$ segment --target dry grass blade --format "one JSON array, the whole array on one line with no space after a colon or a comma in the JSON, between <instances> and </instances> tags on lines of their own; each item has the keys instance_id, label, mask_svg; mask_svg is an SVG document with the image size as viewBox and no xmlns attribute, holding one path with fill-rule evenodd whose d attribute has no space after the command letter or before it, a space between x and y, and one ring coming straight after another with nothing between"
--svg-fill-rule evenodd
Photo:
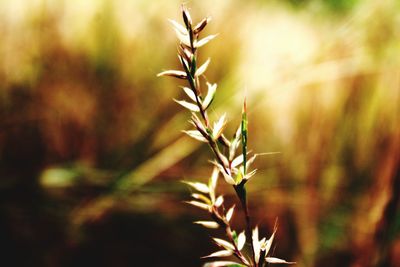
<instances>
[{"instance_id":1,"label":"dry grass blade","mask_svg":"<svg viewBox=\"0 0 400 267\"><path fill-rule=\"evenodd\" d=\"M198 106L192 103L182 100L178 100L174 99L175 102L188 109L191 111L196 112L200 112L200 110Z\"/></svg>"},{"instance_id":2,"label":"dry grass blade","mask_svg":"<svg viewBox=\"0 0 400 267\"><path fill-rule=\"evenodd\" d=\"M158 74L157 73L157 77L164 76L168 76L177 78L182 79L187 79L187 76L185 72L184 71L174 70L166 70L168 71L164 71Z\"/></svg>"},{"instance_id":3,"label":"dry grass blade","mask_svg":"<svg viewBox=\"0 0 400 267\"><path fill-rule=\"evenodd\" d=\"M208 66L210 62L210 58L208 59L207 60L207 61L196 70L195 76L200 76L206 71Z\"/></svg>"},{"instance_id":4,"label":"dry grass blade","mask_svg":"<svg viewBox=\"0 0 400 267\"><path fill-rule=\"evenodd\" d=\"M213 34L215 35L210 35L196 42L195 47L198 48L202 47L203 46L213 39L219 35L217 34Z\"/></svg>"}]
</instances>

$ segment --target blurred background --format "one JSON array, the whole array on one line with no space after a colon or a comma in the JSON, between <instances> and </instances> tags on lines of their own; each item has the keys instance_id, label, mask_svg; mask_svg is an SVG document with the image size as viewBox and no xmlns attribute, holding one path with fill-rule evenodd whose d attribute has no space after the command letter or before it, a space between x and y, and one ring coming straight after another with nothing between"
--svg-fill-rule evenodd
<instances>
[{"instance_id":1,"label":"blurred background","mask_svg":"<svg viewBox=\"0 0 400 267\"><path fill-rule=\"evenodd\" d=\"M207 219L207 214L183 203L191 194L181 180L206 181L211 172L209 148L183 135L181 130L190 128L189 115L171 100L183 97L178 80L155 77L159 71L179 67L176 55L177 40L167 18L180 21L180 1L116 0L5 1L0 1L0 227L1 266L201 266L204 261L201 257L217 250L209 236L223 236L221 232L208 230L192 224L192 220ZM251 0L202 1L193 0L186 2L195 21L211 15L213 19L205 34L219 33L218 37L200 51L200 60L212 59L206 75L209 80L218 83L218 92L209 116L215 118L227 111L229 123L227 133L232 134L239 123L243 98L247 94L249 114L249 146L255 152L277 151L281 154L259 157L255 165L260 171L248 184L250 207L254 223L259 225L262 235L269 236L278 217L279 225L273 256L297 262L297 266L400 266L400 158L400 2L395 0L380 1L366 0ZM221 183L219 189L230 203L235 200L232 189ZM233 220L239 231L244 227L239 212Z\"/></svg>"}]
</instances>

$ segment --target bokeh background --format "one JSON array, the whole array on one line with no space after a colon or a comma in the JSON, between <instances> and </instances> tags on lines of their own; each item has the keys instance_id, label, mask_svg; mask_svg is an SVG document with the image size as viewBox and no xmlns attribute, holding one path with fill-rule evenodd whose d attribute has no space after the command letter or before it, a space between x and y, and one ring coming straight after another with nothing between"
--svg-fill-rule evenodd
<instances>
[{"instance_id":1,"label":"bokeh background","mask_svg":"<svg viewBox=\"0 0 400 267\"><path fill-rule=\"evenodd\" d=\"M3 1L0 5L0 240L0 266L200 266L205 261L199 258L216 250L209 236L221 236L219 231L212 232L192 224L193 220L207 218L206 214L182 203L189 198L189 190L179 182L183 179L205 181L211 173L209 148L182 135L181 130L189 128L189 115L171 100L183 96L175 79L155 78L159 71L178 67L176 39L167 19L180 20L180 1L117 0ZM195 21L210 15L213 19L205 33L219 33L218 37L200 51L200 59L212 58L206 77L220 86L210 114L213 119L227 111L229 122L227 133L233 133L240 120L241 104L245 94L248 98L250 147L256 152L277 151L281 154L260 157L255 166L260 170L248 185L251 212L263 235L270 235L277 217L279 225L274 256L297 262L297 266L400 266L400 175L399 171L400 131L400 2L395 0L252 0L196 1L187 2ZM221 183L220 191L230 202L234 201L233 191ZM238 230L244 227L238 213L234 220Z\"/></svg>"}]
</instances>

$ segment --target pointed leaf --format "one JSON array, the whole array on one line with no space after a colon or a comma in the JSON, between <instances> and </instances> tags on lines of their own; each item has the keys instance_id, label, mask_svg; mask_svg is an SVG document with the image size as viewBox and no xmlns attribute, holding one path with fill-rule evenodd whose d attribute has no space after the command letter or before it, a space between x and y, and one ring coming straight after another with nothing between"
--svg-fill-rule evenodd
<instances>
[{"instance_id":1,"label":"pointed leaf","mask_svg":"<svg viewBox=\"0 0 400 267\"><path fill-rule=\"evenodd\" d=\"M225 248L226 249L234 251L235 248L234 247L231 243L225 240L217 238L213 238L214 241L219 245Z\"/></svg>"},{"instance_id":2,"label":"pointed leaf","mask_svg":"<svg viewBox=\"0 0 400 267\"><path fill-rule=\"evenodd\" d=\"M213 34L215 35L210 35L200 40L195 43L195 47L198 48L205 45L206 44L217 36L219 34Z\"/></svg>"},{"instance_id":3,"label":"pointed leaf","mask_svg":"<svg viewBox=\"0 0 400 267\"><path fill-rule=\"evenodd\" d=\"M270 249L272 245L276 230L275 230L271 236L265 243L264 249L265 251L265 255L268 255Z\"/></svg>"},{"instance_id":4,"label":"pointed leaf","mask_svg":"<svg viewBox=\"0 0 400 267\"><path fill-rule=\"evenodd\" d=\"M182 182L192 187L196 190L202 193L208 194L209 192L209 188L206 184L198 182L194 182L184 181Z\"/></svg>"},{"instance_id":5,"label":"pointed leaf","mask_svg":"<svg viewBox=\"0 0 400 267\"><path fill-rule=\"evenodd\" d=\"M204 264L203 267L227 267L225 266L232 267L241 267L245 265L243 265L235 262L229 261L214 261L216 262L212 262Z\"/></svg>"},{"instance_id":6,"label":"pointed leaf","mask_svg":"<svg viewBox=\"0 0 400 267\"><path fill-rule=\"evenodd\" d=\"M194 112L199 112L200 110L198 106L196 105L183 100L178 100L174 99L174 101L186 108Z\"/></svg>"},{"instance_id":7,"label":"pointed leaf","mask_svg":"<svg viewBox=\"0 0 400 267\"><path fill-rule=\"evenodd\" d=\"M254 177L254 175L257 171L257 169L255 169L249 173L247 173L244 177L245 180L249 180L253 175Z\"/></svg>"},{"instance_id":8,"label":"pointed leaf","mask_svg":"<svg viewBox=\"0 0 400 267\"><path fill-rule=\"evenodd\" d=\"M205 256L201 258L216 257L225 257L230 256L234 253L232 251L228 250L220 250L222 251L218 251L206 256Z\"/></svg>"},{"instance_id":9,"label":"pointed leaf","mask_svg":"<svg viewBox=\"0 0 400 267\"><path fill-rule=\"evenodd\" d=\"M213 221L196 221L193 223L201 225L207 228L214 229L218 228L219 226L219 224Z\"/></svg>"},{"instance_id":10,"label":"pointed leaf","mask_svg":"<svg viewBox=\"0 0 400 267\"><path fill-rule=\"evenodd\" d=\"M240 155L237 157L232 161L231 166L232 168L236 167L241 164L243 163L243 155Z\"/></svg>"},{"instance_id":11,"label":"pointed leaf","mask_svg":"<svg viewBox=\"0 0 400 267\"><path fill-rule=\"evenodd\" d=\"M235 185L235 181L231 175L227 174L224 168L220 164L216 162L211 162L219 169L220 173L222 173L225 180L228 184Z\"/></svg>"},{"instance_id":12,"label":"pointed leaf","mask_svg":"<svg viewBox=\"0 0 400 267\"><path fill-rule=\"evenodd\" d=\"M249 168L253 162L254 162L258 155L259 154L257 154L253 155L250 159L247 160L247 168Z\"/></svg>"},{"instance_id":13,"label":"pointed leaf","mask_svg":"<svg viewBox=\"0 0 400 267\"><path fill-rule=\"evenodd\" d=\"M177 70L166 70L168 71L164 71L158 74L157 73L157 77L164 76L168 76L177 78L182 79L187 79L187 76L185 72Z\"/></svg>"},{"instance_id":14,"label":"pointed leaf","mask_svg":"<svg viewBox=\"0 0 400 267\"><path fill-rule=\"evenodd\" d=\"M213 137L215 140L219 138L219 137L222 133L226 125L226 114L223 114L220 118L215 124L214 122L213 133Z\"/></svg>"},{"instance_id":15,"label":"pointed leaf","mask_svg":"<svg viewBox=\"0 0 400 267\"><path fill-rule=\"evenodd\" d=\"M187 29L191 28L192 24L192 20L189 12L187 8L183 5L182 6L182 14L185 25L186 25Z\"/></svg>"},{"instance_id":16,"label":"pointed leaf","mask_svg":"<svg viewBox=\"0 0 400 267\"><path fill-rule=\"evenodd\" d=\"M224 199L223 196L219 196L216 200L214 204L216 207L220 207L223 203Z\"/></svg>"},{"instance_id":17,"label":"pointed leaf","mask_svg":"<svg viewBox=\"0 0 400 267\"><path fill-rule=\"evenodd\" d=\"M219 173L219 171L217 167L214 167L213 170L212 174L209 180L208 184L210 191L210 196L213 203L215 200L215 191L217 184Z\"/></svg>"},{"instance_id":18,"label":"pointed leaf","mask_svg":"<svg viewBox=\"0 0 400 267\"><path fill-rule=\"evenodd\" d=\"M227 212L226 214L226 218L229 222L230 221L233 215L234 210L235 206L236 205L232 206Z\"/></svg>"},{"instance_id":19,"label":"pointed leaf","mask_svg":"<svg viewBox=\"0 0 400 267\"><path fill-rule=\"evenodd\" d=\"M253 244L254 252L256 263L260 262L259 261L260 253L260 249L259 236L258 227L255 227L253 230L252 234Z\"/></svg>"},{"instance_id":20,"label":"pointed leaf","mask_svg":"<svg viewBox=\"0 0 400 267\"><path fill-rule=\"evenodd\" d=\"M188 33L186 28L182 25L174 20L170 19L167 20L171 23L174 28L175 29L179 31L184 35L187 35Z\"/></svg>"},{"instance_id":21,"label":"pointed leaf","mask_svg":"<svg viewBox=\"0 0 400 267\"><path fill-rule=\"evenodd\" d=\"M205 128L203 124L200 120L196 115L195 113L192 113L192 117L190 122L194 125L197 130L204 136L208 136L207 130Z\"/></svg>"},{"instance_id":22,"label":"pointed leaf","mask_svg":"<svg viewBox=\"0 0 400 267\"><path fill-rule=\"evenodd\" d=\"M244 246L246 241L246 236L244 231L243 231L239 234L238 239L237 246L240 252L240 249L241 251Z\"/></svg>"},{"instance_id":23,"label":"pointed leaf","mask_svg":"<svg viewBox=\"0 0 400 267\"><path fill-rule=\"evenodd\" d=\"M191 59L193 55L191 51L190 52L190 47L188 50L187 46L182 43L181 42L178 48L178 53L181 57L185 59L186 62L190 62Z\"/></svg>"},{"instance_id":24,"label":"pointed leaf","mask_svg":"<svg viewBox=\"0 0 400 267\"><path fill-rule=\"evenodd\" d=\"M288 262L282 259L277 258L273 257L266 257L265 260L269 263L287 264L295 264L295 262Z\"/></svg>"},{"instance_id":25,"label":"pointed leaf","mask_svg":"<svg viewBox=\"0 0 400 267\"><path fill-rule=\"evenodd\" d=\"M200 33L206 26L211 20L211 19L212 18L209 17L205 18L194 27L193 32L196 34Z\"/></svg>"},{"instance_id":26,"label":"pointed leaf","mask_svg":"<svg viewBox=\"0 0 400 267\"><path fill-rule=\"evenodd\" d=\"M208 140L197 130L191 130L185 131L186 130L182 131L191 137L197 140L202 142L206 142L207 144Z\"/></svg>"},{"instance_id":27,"label":"pointed leaf","mask_svg":"<svg viewBox=\"0 0 400 267\"><path fill-rule=\"evenodd\" d=\"M222 166L225 166L228 171L229 171L228 165L229 167L229 162L225 155L220 152L218 152L218 155L220 159L224 165Z\"/></svg>"},{"instance_id":28,"label":"pointed leaf","mask_svg":"<svg viewBox=\"0 0 400 267\"><path fill-rule=\"evenodd\" d=\"M211 84L207 82L208 91L206 97L204 98L203 105L202 105L204 110L205 110L209 107L213 100L216 92L217 87L217 83Z\"/></svg>"},{"instance_id":29,"label":"pointed leaf","mask_svg":"<svg viewBox=\"0 0 400 267\"><path fill-rule=\"evenodd\" d=\"M193 90L187 87L182 87L182 88L187 95L192 101L196 102L196 95L193 91Z\"/></svg>"},{"instance_id":30,"label":"pointed leaf","mask_svg":"<svg viewBox=\"0 0 400 267\"><path fill-rule=\"evenodd\" d=\"M178 53L177 56L180 62L184 69L186 74L187 74L186 69L188 69L188 64L189 66L188 60L186 59L187 58Z\"/></svg>"},{"instance_id":31,"label":"pointed leaf","mask_svg":"<svg viewBox=\"0 0 400 267\"><path fill-rule=\"evenodd\" d=\"M200 200L209 205L211 204L211 203L210 199L205 196L206 195L195 193L191 194L192 197L197 200Z\"/></svg>"},{"instance_id":32,"label":"pointed leaf","mask_svg":"<svg viewBox=\"0 0 400 267\"><path fill-rule=\"evenodd\" d=\"M190 43L190 36L187 34L182 33L181 31L175 28L174 29L175 33L177 37L181 43L187 46L188 46L192 45Z\"/></svg>"},{"instance_id":33,"label":"pointed leaf","mask_svg":"<svg viewBox=\"0 0 400 267\"><path fill-rule=\"evenodd\" d=\"M195 201L186 201L186 203L197 207L205 210L209 210L209 205L206 204L201 202Z\"/></svg>"},{"instance_id":34,"label":"pointed leaf","mask_svg":"<svg viewBox=\"0 0 400 267\"><path fill-rule=\"evenodd\" d=\"M205 63L198 68L195 73L195 76L201 76L206 70L209 64L211 59L209 58L208 58Z\"/></svg>"}]
</instances>

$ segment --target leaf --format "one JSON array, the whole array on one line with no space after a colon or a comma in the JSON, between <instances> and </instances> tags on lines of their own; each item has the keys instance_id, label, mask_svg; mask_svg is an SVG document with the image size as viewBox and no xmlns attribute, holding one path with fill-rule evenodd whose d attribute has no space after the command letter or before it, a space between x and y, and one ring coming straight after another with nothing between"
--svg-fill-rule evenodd
<instances>
[{"instance_id":1,"label":"leaf","mask_svg":"<svg viewBox=\"0 0 400 267\"><path fill-rule=\"evenodd\" d=\"M215 198L215 191L217 184L219 173L219 171L217 167L214 167L210 178L208 184L208 186L210 190L210 196L212 201L214 202Z\"/></svg>"},{"instance_id":2,"label":"leaf","mask_svg":"<svg viewBox=\"0 0 400 267\"><path fill-rule=\"evenodd\" d=\"M207 130L205 128L201 121L196 115L195 113L192 113L191 122L200 133L204 136L208 136Z\"/></svg>"},{"instance_id":3,"label":"leaf","mask_svg":"<svg viewBox=\"0 0 400 267\"><path fill-rule=\"evenodd\" d=\"M244 246L246 241L246 236L244 231L242 231L238 236L237 246L240 252L240 249L241 251Z\"/></svg>"},{"instance_id":4,"label":"leaf","mask_svg":"<svg viewBox=\"0 0 400 267\"><path fill-rule=\"evenodd\" d=\"M211 84L207 82L208 91L206 97L204 99L203 104L202 106L205 111L208 107L209 107L213 100L216 92L217 87L217 83Z\"/></svg>"},{"instance_id":5,"label":"leaf","mask_svg":"<svg viewBox=\"0 0 400 267\"><path fill-rule=\"evenodd\" d=\"M233 245L229 242L225 240L217 238L213 238L214 241L220 246L224 247L226 249L234 251L235 249Z\"/></svg>"},{"instance_id":6,"label":"leaf","mask_svg":"<svg viewBox=\"0 0 400 267\"><path fill-rule=\"evenodd\" d=\"M295 262L288 262L282 259L277 258L273 257L266 257L265 260L269 263L287 264L295 264Z\"/></svg>"},{"instance_id":7,"label":"leaf","mask_svg":"<svg viewBox=\"0 0 400 267\"><path fill-rule=\"evenodd\" d=\"M226 214L226 218L229 222L230 221L233 215L234 210L235 206L236 205L232 206L227 212Z\"/></svg>"},{"instance_id":8,"label":"leaf","mask_svg":"<svg viewBox=\"0 0 400 267\"><path fill-rule=\"evenodd\" d=\"M273 240L275 235L275 231L274 231L270 238L265 242L264 251L265 249L265 255L268 255L270 249L272 245Z\"/></svg>"},{"instance_id":9,"label":"leaf","mask_svg":"<svg viewBox=\"0 0 400 267\"><path fill-rule=\"evenodd\" d=\"M222 205L224 200L223 196L219 196L216 200L214 204L217 208L218 207Z\"/></svg>"},{"instance_id":10,"label":"leaf","mask_svg":"<svg viewBox=\"0 0 400 267\"><path fill-rule=\"evenodd\" d=\"M196 221L193 223L201 225L207 228L214 229L218 228L219 226L219 224L213 221Z\"/></svg>"},{"instance_id":11,"label":"leaf","mask_svg":"<svg viewBox=\"0 0 400 267\"><path fill-rule=\"evenodd\" d=\"M231 167L233 168L238 166L239 165L243 163L243 155L240 155L234 159L231 163Z\"/></svg>"},{"instance_id":12,"label":"leaf","mask_svg":"<svg viewBox=\"0 0 400 267\"><path fill-rule=\"evenodd\" d=\"M232 267L239 267L246 266L235 262L229 261L214 261L216 262L212 262L204 264L203 267L225 267L223 266Z\"/></svg>"},{"instance_id":13,"label":"leaf","mask_svg":"<svg viewBox=\"0 0 400 267\"><path fill-rule=\"evenodd\" d=\"M186 203L197 207L208 211L209 209L209 205L205 204L201 202L195 201L186 201Z\"/></svg>"},{"instance_id":14,"label":"leaf","mask_svg":"<svg viewBox=\"0 0 400 267\"><path fill-rule=\"evenodd\" d=\"M213 136L214 140L217 140L222 133L226 125L226 114L223 114L220 118L215 124L214 122L213 131Z\"/></svg>"},{"instance_id":15,"label":"leaf","mask_svg":"<svg viewBox=\"0 0 400 267\"><path fill-rule=\"evenodd\" d=\"M206 256L205 256L201 258L216 257L225 257L230 256L232 255L232 251L228 250L220 250L222 251L218 251Z\"/></svg>"},{"instance_id":16,"label":"leaf","mask_svg":"<svg viewBox=\"0 0 400 267\"><path fill-rule=\"evenodd\" d=\"M201 76L206 70L211 60L212 59L208 58L205 63L204 63L196 70L195 75L196 76Z\"/></svg>"},{"instance_id":17,"label":"leaf","mask_svg":"<svg viewBox=\"0 0 400 267\"><path fill-rule=\"evenodd\" d=\"M206 184L198 182L194 182L184 181L182 182L192 187L196 190L202 193L208 194L209 192L209 188Z\"/></svg>"},{"instance_id":18,"label":"leaf","mask_svg":"<svg viewBox=\"0 0 400 267\"><path fill-rule=\"evenodd\" d=\"M226 168L229 166L229 162L225 155L220 152L218 152L218 155L223 164L223 166L226 166ZM227 169L228 171L230 170L228 169Z\"/></svg>"},{"instance_id":19,"label":"leaf","mask_svg":"<svg viewBox=\"0 0 400 267\"><path fill-rule=\"evenodd\" d=\"M247 160L247 167L249 168L253 162L254 162L258 155L259 154L254 154L251 158Z\"/></svg>"},{"instance_id":20,"label":"leaf","mask_svg":"<svg viewBox=\"0 0 400 267\"><path fill-rule=\"evenodd\" d=\"M195 43L195 47L198 48L205 45L206 44L217 36L219 34L213 34L215 35L210 35L200 40Z\"/></svg>"},{"instance_id":21,"label":"leaf","mask_svg":"<svg viewBox=\"0 0 400 267\"><path fill-rule=\"evenodd\" d=\"M188 33L186 28L182 25L174 20L170 19L167 20L173 25L171 26L175 27L173 28L181 32L182 34L187 35Z\"/></svg>"},{"instance_id":22,"label":"leaf","mask_svg":"<svg viewBox=\"0 0 400 267\"><path fill-rule=\"evenodd\" d=\"M183 19L185 23L185 24L188 29L191 28L192 24L192 20L189 12L185 6L183 4L182 6L182 11Z\"/></svg>"},{"instance_id":23,"label":"leaf","mask_svg":"<svg viewBox=\"0 0 400 267\"><path fill-rule=\"evenodd\" d=\"M259 261L260 255L260 247L259 236L258 227L255 227L253 230L252 234L253 244L255 259L256 263L260 262Z\"/></svg>"},{"instance_id":24,"label":"leaf","mask_svg":"<svg viewBox=\"0 0 400 267\"><path fill-rule=\"evenodd\" d=\"M185 57L178 53L178 55L177 56L181 63L181 64L183 67L185 71L185 72L187 76L187 71L186 71L188 68L188 64L189 64L187 59Z\"/></svg>"},{"instance_id":25,"label":"leaf","mask_svg":"<svg viewBox=\"0 0 400 267\"><path fill-rule=\"evenodd\" d=\"M224 178L227 183L231 185L235 185L235 181L231 175L227 174L224 168L218 163L214 161L212 163L216 166L223 175Z\"/></svg>"},{"instance_id":26,"label":"leaf","mask_svg":"<svg viewBox=\"0 0 400 267\"><path fill-rule=\"evenodd\" d=\"M168 76L177 78L182 79L187 79L187 75L184 71L174 70L166 70L168 71L164 71L158 74L157 73L157 77L164 76Z\"/></svg>"},{"instance_id":27,"label":"leaf","mask_svg":"<svg viewBox=\"0 0 400 267\"><path fill-rule=\"evenodd\" d=\"M200 33L206 26L211 20L211 19L212 18L209 17L205 18L194 27L193 32L196 34Z\"/></svg>"},{"instance_id":28,"label":"leaf","mask_svg":"<svg viewBox=\"0 0 400 267\"><path fill-rule=\"evenodd\" d=\"M190 52L190 48L186 48L188 47L182 43L181 42L178 48L178 53L183 59L184 57L184 59L186 63L189 62L193 55L191 51Z\"/></svg>"},{"instance_id":29,"label":"leaf","mask_svg":"<svg viewBox=\"0 0 400 267\"><path fill-rule=\"evenodd\" d=\"M220 171L223 173L223 176L226 182L231 185L235 185L235 181L232 176L228 174L224 171Z\"/></svg>"},{"instance_id":30,"label":"leaf","mask_svg":"<svg viewBox=\"0 0 400 267\"><path fill-rule=\"evenodd\" d=\"M197 96L196 98L196 94L193 91L193 90L187 87L182 87L182 88L186 94L192 101L196 102Z\"/></svg>"},{"instance_id":31,"label":"leaf","mask_svg":"<svg viewBox=\"0 0 400 267\"><path fill-rule=\"evenodd\" d=\"M183 100L178 100L174 99L174 101L193 112L199 112L200 110L198 106L196 105Z\"/></svg>"},{"instance_id":32,"label":"leaf","mask_svg":"<svg viewBox=\"0 0 400 267\"><path fill-rule=\"evenodd\" d=\"M200 200L209 205L211 204L211 203L210 199L206 197L207 196L200 194L194 193L190 195L195 199Z\"/></svg>"},{"instance_id":33,"label":"leaf","mask_svg":"<svg viewBox=\"0 0 400 267\"><path fill-rule=\"evenodd\" d=\"M182 131L191 137L199 141L204 142L208 142L206 138L197 130L191 130L185 131L186 130Z\"/></svg>"},{"instance_id":34,"label":"leaf","mask_svg":"<svg viewBox=\"0 0 400 267\"><path fill-rule=\"evenodd\" d=\"M174 28L176 35L180 42L187 46L191 46L190 41L190 36L187 34L182 33L181 31L175 28Z\"/></svg>"},{"instance_id":35,"label":"leaf","mask_svg":"<svg viewBox=\"0 0 400 267\"><path fill-rule=\"evenodd\" d=\"M243 179L248 180L257 172L257 169L255 169L249 173L246 174Z\"/></svg>"}]
</instances>

